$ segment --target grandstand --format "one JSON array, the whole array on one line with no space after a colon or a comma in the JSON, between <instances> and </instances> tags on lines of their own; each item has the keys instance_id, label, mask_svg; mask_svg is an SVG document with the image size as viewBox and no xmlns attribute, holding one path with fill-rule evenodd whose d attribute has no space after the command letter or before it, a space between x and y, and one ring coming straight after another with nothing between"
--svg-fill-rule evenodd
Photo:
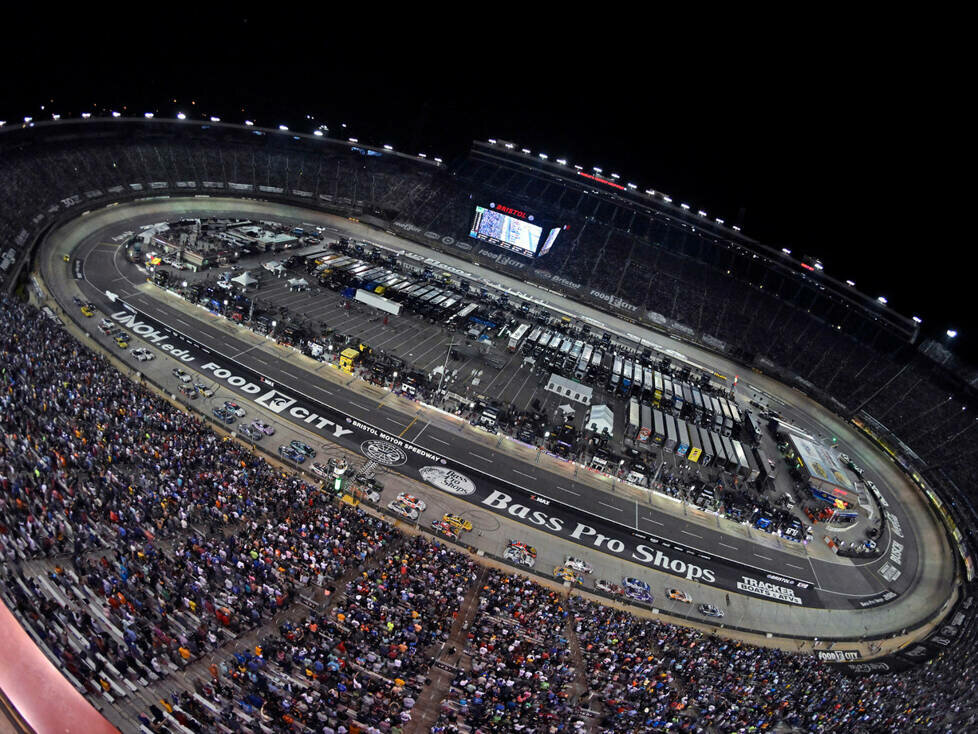
<instances>
[{"instance_id":1,"label":"grandstand","mask_svg":"<svg viewBox=\"0 0 978 734\"><path fill-rule=\"evenodd\" d=\"M797 269L777 251L655 198L612 188L492 144L475 143L469 155L448 165L340 141L220 124L155 120L89 119L4 128L0 135L0 251L5 259L2 286L11 293L30 264L34 244L57 222L109 203L147 197L202 194L255 197L286 202L353 217L530 280L693 341L783 379L844 414L856 417L939 497L971 546L977 529L975 379L931 343L919 344L915 324L822 276ZM94 697L143 677L159 677L202 656L267 624L275 606L293 604L287 587L256 590L223 605L232 609L226 624L198 627L193 611L176 613L162 645L167 657L153 662L154 624L140 624L124 604L100 618L95 600L111 571L124 578L131 567L124 548L108 567L88 564L32 579L11 575L6 582L8 605L29 617L31 607L42 611L32 632ZM467 239L474 200L502 200L568 225L552 251L536 260L513 258ZM157 528L171 546L169 553L140 560L143 579L178 575L212 549L180 534L180 518L166 515ZM66 533L43 525L4 550L21 561L71 552ZM293 622L322 637L318 663L328 668L335 651L339 608L368 622L375 611L333 607L334 617ZM87 556L114 550L108 530L147 521L134 516L92 524L92 533L75 534L76 553ZM185 696L176 708L198 721L216 720L213 689ZM431 664L426 660L396 692L381 682L375 692L400 712ZM362 550L344 535L341 559L323 573L330 581L350 583L348 560ZM560 628L550 627L540 634L546 644L557 645L561 692L571 685ZM155 580L139 597L158 618L166 606ZM470 570L454 557L437 561L457 574L462 594L471 586ZM348 694L341 705L353 715L374 716L372 705ZM378 543L406 543L403 538L368 523L366 531ZM337 524L369 522L347 512L319 508ZM934 669L913 682L922 690L947 679ZM287 628L271 636L269 649L278 650L292 642ZM430 549L407 542L405 553L430 563ZM98 653L83 648L90 629L105 640ZM122 646L136 646L143 653L128 671ZM72 620L65 603L78 597L88 610ZM30 320L16 305L4 303L4 319ZM216 598L198 589L194 605L221 607ZM260 704L234 712L240 723L257 716ZM269 490L299 496L306 488L269 485ZM201 508L192 520L223 526ZM478 622L492 632L504 623L481 616ZM235 579L233 570L218 568L214 580ZM823 679L809 671L805 684L818 687ZM892 726L906 721L888 705ZM601 664L592 654L584 655L588 670ZM604 688L601 695L617 701L620 691ZM483 664L512 665L483 654ZM15 442L7 450L41 451ZM338 701L316 702L307 708L338 706ZM184 429L204 442L199 425ZM236 663L248 667L247 644ZM254 541L262 543L261 527L256 525ZM174 418L160 405L163 422ZM480 712L460 716L482 721ZM99 465L83 469L96 477Z\"/></svg>"}]
</instances>

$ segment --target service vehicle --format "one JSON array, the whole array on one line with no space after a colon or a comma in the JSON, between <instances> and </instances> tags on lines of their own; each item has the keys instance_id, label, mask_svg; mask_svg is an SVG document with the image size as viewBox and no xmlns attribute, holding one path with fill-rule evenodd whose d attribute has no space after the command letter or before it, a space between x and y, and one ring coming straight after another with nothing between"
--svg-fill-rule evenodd
<instances>
[{"instance_id":1,"label":"service vehicle","mask_svg":"<svg viewBox=\"0 0 978 734\"><path fill-rule=\"evenodd\" d=\"M649 603L653 602L653 596L651 592L651 587L645 582L639 579L632 577L623 577L622 584L625 590L625 595L631 599L638 601Z\"/></svg>"},{"instance_id":2,"label":"service vehicle","mask_svg":"<svg viewBox=\"0 0 978 734\"><path fill-rule=\"evenodd\" d=\"M673 600L685 603L692 603L692 598L685 592L675 588L667 588L666 591L668 597Z\"/></svg>"},{"instance_id":3,"label":"service vehicle","mask_svg":"<svg viewBox=\"0 0 978 734\"><path fill-rule=\"evenodd\" d=\"M191 376L186 372L179 368L173 368L171 372L180 382L185 383L190 383L192 380Z\"/></svg>"},{"instance_id":4,"label":"service vehicle","mask_svg":"<svg viewBox=\"0 0 978 734\"><path fill-rule=\"evenodd\" d=\"M388 508L399 515L413 521L418 519L420 515L420 511L415 507L407 504L395 499L388 504Z\"/></svg>"},{"instance_id":5,"label":"service vehicle","mask_svg":"<svg viewBox=\"0 0 978 734\"><path fill-rule=\"evenodd\" d=\"M402 493L397 496L396 500L404 503L405 504L417 508L420 513L426 510L426 503L421 499L413 495L406 493Z\"/></svg>"},{"instance_id":6,"label":"service vehicle","mask_svg":"<svg viewBox=\"0 0 978 734\"><path fill-rule=\"evenodd\" d=\"M289 446L295 451L311 458L316 457L316 452L313 448L302 442L297 440L291 440Z\"/></svg>"},{"instance_id":7,"label":"service vehicle","mask_svg":"<svg viewBox=\"0 0 978 734\"><path fill-rule=\"evenodd\" d=\"M450 524L458 530L461 531L471 531L473 527L472 523L458 515L447 513L442 518L442 520Z\"/></svg>"}]
</instances>

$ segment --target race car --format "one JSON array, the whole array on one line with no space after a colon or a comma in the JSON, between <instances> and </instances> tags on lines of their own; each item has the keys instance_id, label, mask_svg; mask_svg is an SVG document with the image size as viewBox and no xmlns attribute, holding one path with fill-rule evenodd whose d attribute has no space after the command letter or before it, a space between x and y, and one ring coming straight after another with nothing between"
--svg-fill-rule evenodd
<instances>
[{"instance_id":1,"label":"race car","mask_svg":"<svg viewBox=\"0 0 978 734\"><path fill-rule=\"evenodd\" d=\"M653 602L653 597L650 586L645 582L639 579L632 577L623 577L622 582L626 596L634 600L649 603Z\"/></svg>"},{"instance_id":2,"label":"race car","mask_svg":"<svg viewBox=\"0 0 978 734\"><path fill-rule=\"evenodd\" d=\"M155 357L152 351L147 348L141 347L136 347L131 350L131 355L139 361L146 361L154 359Z\"/></svg>"},{"instance_id":3,"label":"race car","mask_svg":"<svg viewBox=\"0 0 978 734\"><path fill-rule=\"evenodd\" d=\"M214 393L213 389L202 383L195 383L194 387L196 391L205 397L212 397Z\"/></svg>"},{"instance_id":4,"label":"race car","mask_svg":"<svg viewBox=\"0 0 978 734\"><path fill-rule=\"evenodd\" d=\"M396 500L414 508L415 506L419 513L425 511L426 507L426 503L416 496L406 493L402 493L397 496Z\"/></svg>"},{"instance_id":5,"label":"race car","mask_svg":"<svg viewBox=\"0 0 978 734\"><path fill-rule=\"evenodd\" d=\"M685 603L691 603L692 601L691 597L684 591L674 588L667 588L666 591L668 597L673 600Z\"/></svg>"},{"instance_id":6,"label":"race car","mask_svg":"<svg viewBox=\"0 0 978 734\"><path fill-rule=\"evenodd\" d=\"M86 304L81 307L81 311L84 316L89 317L93 317L95 312L92 304Z\"/></svg>"},{"instance_id":7,"label":"race car","mask_svg":"<svg viewBox=\"0 0 978 734\"><path fill-rule=\"evenodd\" d=\"M558 578L566 582L573 584L582 584L583 582L580 574L574 569L566 565L558 566L553 569L553 575Z\"/></svg>"},{"instance_id":8,"label":"race car","mask_svg":"<svg viewBox=\"0 0 978 734\"><path fill-rule=\"evenodd\" d=\"M103 334L107 334L115 328L115 324L107 319L102 319L99 324L98 328Z\"/></svg>"},{"instance_id":9,"label":"race car","mask_svg":"<svg viewBox=\"0 0 978 734\"><path fill-rule=\"evenodd\" d=\"M724 616L724 612L717 607L710 604L704 604L706 603L697 605L697 610L703 615L716 618L721 618Z\"/></svg>"},{"instance_id":10,"label":"race car","mask_svg":"<svg viewBox=\"0 0 978 734\"><path fill-rule=\"evenodd\" d=\"M622 586L604 579L599 579L595 581L595 588L608 593L616 595L625 595L625 590Z\"/></svg>"},{"instance_id":11,"label":"race car","mask_svg":"<svg viewBox=\"0 0 978 734\"><path fill-rule=\"evenodd\" d=\"M192 400L197 399L197 394L191 388L186 385L180 385L179 390L183 395Z\"/></svg>"},{"instance_id":12,"label":"race car","mask_svg":"<svg viewBox=\"0 0 978 734\"><path fill-rule=\"evenodd\" d=\"M397 514L405 518L413 521L418 519L420 515L420 511L417 508L395 499L388 504L388 508Z\"/></svg>"},{"instance_id":13,"label":"race car","mask_svg":"<svg viewBox=\"0 0 978 734\"><path fill-rule=\"evenodd\" d=\"M297 451L289 445L280 445L278 448L278 452L281 457L299 464L303 463L306 457L304 455Z\"/></svg>"},{"instance_id":14,"label":"race car","mask_svg":"<svg viewBox=\"0 0 978 734\"><path fill-rule=\"evenodd\" d=\"M264 422L260 420L254 420L251 424L252 427L260 431L266 435L274 435L275 431L275 428L269 424Z\"/></svg>"},{"instance_id":15,"label":"race car","mask_svg":"<svg viewBox=\"0 0 978 734\"><path fill-rule=\"evenodd\" d=\"M839 459L843 464L847 466L851 464L852 462L850 458L847 454L841 453L843 454L839 454Z\"/></svg>"},{"instance_id":16,"label":"race car","mask_svg":"<svg viewBox=\"0 0 978 734\"><path fill-rule=\"evenodd\" d=\"M458 529L450 523L443 520L432 520L431 525L434 530L441 533L454 540L458 540Z\"/></svg>"},{"instance_id":17,"label":"race car","mask_svg":"<svg viewBox=\"0 0 978 734\"><path fill-rule=\"evenodd\" d=\"M253 441L258 441L265 437L260 431L254 430L250 425L241 425L238 429L238 433Z\"/></svg>"},{"instance_id":18,"label":"race car","mask_svg":"<svg viewBox=\"0 0 978 734\"><path fill-rule=\"evenodd\" d=\"M174 368L171 372L180 382L185 383L189 383L193 380L190 375L184 371L178 368Z\"/></svg>"},{"instance_id":19,"label":"race car","mask_svg":"<svg viewBox=\"0 0 978 734\"><path fill-rule=\"evenodd\" d=\"M572 556L567 556L564 565L575 570L579 573L586 574L590 574L593 570L592 566L583 560Z\"/></svg>"},{"instance_id":20,"label":"race car","mask_svg":"<svg viewBox=\"0 0 978 734\"><path fill-rule=\"evenodd\" d=\"M233 413L221 407L217 407L212 410L214 416L224 423L229 425L234 423L236 419ZM185 385L188 390L192 389ZM192 393L196 396L196 392Z\"/></svg>"},{"instance_id":21,"label":"race car","mask_svg":"<svg viewBox=\"0 0 978 734\"><path fill-rule=\"evenodd\" d=\"M235 402L231 401L224 401L224 407L234 414L238 418L243 418L246 414L245 409Z\"/></svg>"},{"instance_id":22,"label":"race car","mask_svg":"<svg viewBox=\"0 0 978 734\"><path fill-rule=\"evenodd\" d=\"M312 472L316 475L322 478L327 479L331 477L332 473L331 467L321 463L313 463L312 468ZM259 434L264 435L261 431L258 431ZM253 424L249 427L253 428Z\"/></svg>"},{"instance_id":23,"label":"race car","mask_svg":"<svg viewBox=\"0 0 978 734\"><path fill-rule=\"evenodd\" d=\"M537 554L535 547L523 542L512 539L511 538L508 542L508 547L518 549L531 557L536 558Z\"/></svg>"},{"instance_id":24,"label":"race car","mask_svg":"<svg viewBox=\"0 0 978 734\"><path fill-rule=\"evenodd\" d=\"M521 548L514 546L510 546L504 551L503 558L506 560L531 568L535 565L535 557L525 552Z\"/></svg>"},{"instance_id":25,"label":"race car","mask_svg":"<svg viewBox=\"0 0 978 734\"><path fill-rule=\"evenodd\" d=\"M473 527L471 522L461 517L461 516L450 513L446 513L442 518L442 520L456 528L459 531L471 531Z\"/></svg>"},{"instance_id":26,"label":"race car","mask_svg":"<svg viewBox=\"0 0 978 734\"><path fill-rule=\"evenodd\" d=\"M293 450L311 458L316 456L316 452L313 448L302 442L297 440L293 440L288 444Z\"/></svg>"}]
</instances>

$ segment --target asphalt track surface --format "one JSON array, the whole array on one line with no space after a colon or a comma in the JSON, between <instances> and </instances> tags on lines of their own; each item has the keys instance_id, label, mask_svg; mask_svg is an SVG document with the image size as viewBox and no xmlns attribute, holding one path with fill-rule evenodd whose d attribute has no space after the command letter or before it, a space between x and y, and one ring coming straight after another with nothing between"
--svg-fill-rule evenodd
<instances>
[{"instance_id":1,"label":"asphalt track surface","mask_svg":"<svg viewBox=\"0 0 978 734\"><path fill-rule=\"evenodd\" d=\"M280 405L283 413L324 438L378 458L409 476L446 486L456 494L464 491L470 502L588 547L641 563L650 568L731 591L813 608L851 609L909 592L921 577L912 522L902 522L904 571L895 583L887 583L867 564L836 563L757 545L612 494L595 492L593 488L547 470L543 464L530 463L454 432L378 405L367 404L363 395L326 382L315 382L295 364L253 352L254 344L231 337L208 313L169 306L164 299L147 296L136 287L145 276L118 256L118 247L106 245L112 235L162 218L157 214L116 223L86 236L74 253L84 264L82 273L87 295L106 313L118 312L123 321L131 316L104 296L107 290L124 296L159 345L170 344L187 351L188 366L218 378L224 368L244 399L260 399L266 407Z\"/></svg>"}]
</instances>

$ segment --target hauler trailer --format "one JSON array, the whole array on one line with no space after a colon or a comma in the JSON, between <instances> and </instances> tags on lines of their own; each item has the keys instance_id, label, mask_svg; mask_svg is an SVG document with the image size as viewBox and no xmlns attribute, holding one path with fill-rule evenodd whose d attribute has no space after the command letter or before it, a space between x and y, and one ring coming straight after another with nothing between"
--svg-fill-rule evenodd
<instances>
[{"instance_id":1,"label":"hauler trailer","mask_svg":"<svg viewBox=\"0 0 978 734\"><path fill-rule=\"evenodd\" d=\"M653 400L654 404L658 406L661 405L661 401L664 393L664 381L662 375L658 371L654 371L654 394Z\"/></svg>"},{"instance_id":2,"label":"hauler trailer","mask_svg":"<svg viewBox=\"0 0 978 734\"><path fill-rule=\"evenodd\" d=\"M659 445L663 445L666 437L665 419L663 413L657 409L653 409L653 429L652 440Z\"/></svg>"},{"instance_id":3,"label":"hauler trailer","mask_svg":"<svg viewBox=\"0 0 978 734\"><path fill-rule=\"evenodd\" d=\"M673 407L673 384L671 379L663 375L663 390L660 403L663 409L671 410Z\"/></svg>"},{"instance_id":4,"label":"hauler trailer","mask_svg":"<svg viewBox=\"0 0 978 734\"><path fill-rule=\"evenodd\" d=\"M632 390L634 394L641 395L643 388L643 368L637 361L633 363L632 386Z\"/></svg>"},{"instance_id":5,"label":"hauler trailer","mask_svg":"<svg viewBox=\"0 0 978 734\"><path fill-rule=\"evenodd\" d=\"M715 455L712 446L708 430L701 427L697 427L697 431L700 438L700 446L702 449L702 455L700 459L700 464L706 466L712 463Z\"/></svg>"},{"instance_id":6,"label":"hauler trailer","mask_svg":"<svg viewBox=\"0 0 978 734\"><path fill-rule=\"evenodd\" d=\"M739 473L739 460L732 444L731 440L727 437L721 434L720 439L724 447L728 462L728 467L732 472Z\"/></svg>"},{"instance_id":7,"label":"hauler trailer","mask_svg":"<svg viewBox=\"0 0 978 734\"><path fill-rule=\"evenodd\" d=\"M663 446L665 451L674 452L678 443L678 433L675 420L671 414L665 414L666 426L666 438Z\"/></svg>"},{"instance_id":8,"label":"hauler trailer","mask_svg":"<svg viewBox=\"0 0 978 734\"><path fill-rule=\"evenodd\" d=\"M700 463L703 451L699 436L698 427L691 423L687 425L690 446L687 456L688 461L695 463Z\"/></svg>"},{"instance_id":9,"label":"hauler trailer","mask_svg":"<svg viewBox=\"0 0 978 734\"><path fill-rule=\"evenodd\" d=\"M625 437L630 439L638 436L640 429L641 407L637 399L633 398L628 402L628 420L626 426L626 432Z\"/></svg>"},{"instance_id":10,"label":"hauler trailer","mask_svg":"<svg viewBox=\"0 0 978 734\"><path fill-rule=\"evenodd\" d=\"M595 348L592 354L591 361L587 376L591 382L601 382L600 376L602 372L602 368L604 353L600 349Z\"/></svg>"},{"instance_id":11,"label":"hauler trailer","mask_svg":"<svg viewBox=\"0 0 978 734\"><path fill-rule=\"evenodd\" d=\"M467 320L468 316L478 308L478 303L469 303L450 316L446 320L446 324L464 324Z\"/></svg>"},{"instance_id":12,"label":"hauler trailer","mask_svg":"<svg viewBox=\"0 0 978 734\"><path fill-rule=\"evenodd\" d=\"M684 405L684 400L682 388L684 384L678 381L673 381L673 406L677 415L682 413Z\"/></svg>"},{"instance_id":13,"label":"hauler trailer","mask_svg":"<svg viewBox=\"0 0 978 734\"><path fill-rule=\"evenodd\" d=\"M576 368L579 362L584 346L584 342L580 340L576 340L570 350L565 360L569 368Z\"/></svg>"},{"instance_id":14,"label":"hauler trailer","mask_svg":"<svg viewBox=\"0 0 978 734\"><path fill-rule=\"evenodd\" d=\"M654 372L648 367L643 367L643 388L645 399L651 402L654 400Z\"/></svg>"},{"instance_id":15,"label":"hauler trailer","mask_svg":"<svg viewBox=\"0 0 978 734\"><path fill-rule=\"evenodd\" d=\"M739 475L744 479L748 479L750 474L750 467L743 448L739 442L730 438L730 442L733 447L737 465L736 470Z\"/></svg>"},{"instance_id":16,"label":"hauler trailer","mask_svg":"<svg viewBox=\"0 0 978 734\"><path fill-rule=\"evenodd\" d=\"M525 352L532 351L536 344L543 330L542 326L535 326L529 333L523 346L523 351Z\"/></svg>"},{"instance_id":17,"label":"hauler trailer","mask_svg":"<svg viewBox=\"0 0 978 734\"><path fill-rule=\"evenodd\" d=\"M633 362L629 359L624 359L623 363L621 379L619 386L620 391L625 395L628 395L631 389L633 373Z\"/></svg>"},{"instance_id":18,"label":"hauler trailer","mask_svg":"<svg viewBox=\"0 0 978 734\"><path fill-rule=\"evenodd\" d=\"M751 452L756 460L760 478L762 482L768 479L772 480L776 478L777 468L777 464L765 454L761 446L752 448Z\"/></svg>"},{"instance_id":19,"label":"hauler trailer","mask_svg":"<svg viewBox=\"0 0 978 734\"><path fill-rule=\"evenodd\" d=\"M748 482L753 482L757 480L760 474L760 468L749 446L744 445L738 441L734 440L733 442L738 454L743 456L747 466L747 473L745 477Z\"/></svg>"},{"instance_id":20,"label":"hauler trailer","mask_svg":"<svg viewBox=\"0 0 978 734\"><path fill-rule=\"evenodd\" d=\"M693 399L695 420L698 422L702 421L704 417L704 408L702 396L699 390L695 387L691 387L691 391Z\"/></svg>"},{"instance_id":21,"label":"hauler trailer","mask_svg":"<svg viewBox=\"0 0 978 734\"><path fill-rule=\"evenodd\" d=\"M695 404L692 395L691 387L683 382L682 386L682 390L684 402L684 410L686 415L692 418L695 417Z\"/></svg>"},{"instance_id":22,"label":"hauler trailer","mask_svg":"<svg viewBox=\"0 0 978 734\"><path fill-rule=\"evenodd\" d=\"M524 337L530 329L530 324L522 323L517 326L510 334L508 344L509 351L514 352L518 350Z\"/></svg>"},{"instance_id":23,"label":"hauler trailer","mask_svg":"<svg viewBox=\"0 0 978 734\"><path fill-rule=\"evenodd\" d=\"M719 403L716 397L711 395L710 400L713 410L713 417L714 431L719 432L722 430L724 415Z\"/></svg>"},{"instance_id":24,"label":"hauler trailer","mask_svg":"<svg viewBox=\"0 0 978 734\"><path fill-rule=\"evenodd\" d=\"M621 357L615 355L613 367L610 379L610 386L615 389L621 382L623 367L623 361Z\"/></svg>"},{"instance_id":25,"label":"hauler trailer","mask_svg":"<svg viewBox=\"0 0 978 734\"><path fill-rule=\"evenodd\" d=\"M752 415L750 411L743 411L743 423L747 440L749 444L756 444L760 441L761 435L758 423Z\"/></svg>"},{"instance_id":26,"label":"hauler trailer","mask_svg":"<svg viewBox=\"0 0 978 734\"><path fill-rule=\"evenodd\" d=\"M720 436L716 431L708 431L709 435L714 451L714 463L724 470L729 468L730 464L726 451Z\"/></svg>"},{"instance_id":27,"label":"hauler trailer","mask_svg":"<svg viewBox=\"0 0 978 734\"><path fill-rule=\"evenodd\" d=\"M726 399L729 406L733 423L736 425L740 425L743 419L742 417L742 413L739 409L734 399Z\"/></svg>"},{"instance_id":28,"label":"hauler trailer","mask_svg":"<svg viewBox=\"0 0 978 734\"><path fill-rule=\"evenodd\" d=\"M690 442L686 422L680 419L677 419L678 439L676 450L676 454L681 457L685 457L689 450Z\"/></svg>"},{"instance_id":29,"label":"hauler trailer","mask_svg":"<svg viewBox=\"0 0 978 734\"><path fill-rule=\"evenodd\" d=\"M577 380L583 381L587 376L593 352L593 347L589 344L585 344L576 366L574 375Z\"/></svg>"},{"instance_id":30,"label":"hauler trailer","mask_svg":"<svg viewBox=\"0 0 978 734\"><path fill-rule=\"evenodd\" d=\"M653 424L652 421L652 410L649 404L642 403L640 409L641 418L638 439L641 443L647 443L652 435Z\"/></svg>"}]
</instances>

